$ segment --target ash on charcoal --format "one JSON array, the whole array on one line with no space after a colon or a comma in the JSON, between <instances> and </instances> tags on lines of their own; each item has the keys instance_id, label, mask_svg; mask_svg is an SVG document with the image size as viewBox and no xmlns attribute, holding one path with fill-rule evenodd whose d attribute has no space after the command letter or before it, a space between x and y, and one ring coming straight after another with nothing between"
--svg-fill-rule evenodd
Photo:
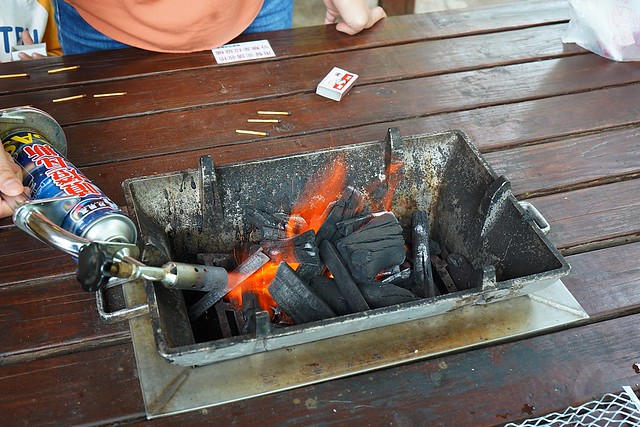
<instances>
[{"instance_id":1,"label":"ash on charcoal","mask_svg":"<svg viewBox=\"0 0 640 427\"><path fill-rule=\"evenodd\" d=\"M358 283L366 283L374 280L380 271L403 263L405 259L405 243L402 233L402 228L393 213L388 212L371 215L369 221L350 234L339 239L336 243L336 247L354 279Z\"/></svg>"},{"instance_id":2,"label":"ash on charcoal","mask_svg":"<svg viewBox=\"0 0 640 427\"><path fill-rule=\"evenodd\" d=\"M276 302L293 320L296 324L300 324L333 317L336 315L329 305L320 298L311 288L298 278L296 274L290 266L284 262L280 262L275 276L268 289L271 296Z\"/></svg>"}]
</instances>

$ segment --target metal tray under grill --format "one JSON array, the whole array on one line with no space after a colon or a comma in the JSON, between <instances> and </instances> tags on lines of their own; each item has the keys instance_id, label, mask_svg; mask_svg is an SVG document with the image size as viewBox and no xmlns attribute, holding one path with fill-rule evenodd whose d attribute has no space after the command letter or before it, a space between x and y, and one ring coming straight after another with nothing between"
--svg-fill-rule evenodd
<instances>
[{"instance_id":1,"label":"metal tray under grill","mask_svg":"<svg viewBox=\"0 0 640 427\"><path fill-rule=\"evenodd\" d=\"M373 181L383 181L389 164L400 162L403 166L403 178L395 190L391 208L407 231L413 210L420 209L430 213L430 236L471 261L474 268L493 267L486 269L481 286L468 290L300 325L272 330L268 333L244 335L204 342L195 342L181 291L169 290L155 283L145 283L153 332L159 353L170 362L185 366L199 366L289 347L429 317L473 306L484 305L540 291L568 273L569 265L550 242L529 210L525 209L508 190L487 209L488 190L498 177L464 133L459 131L401 137L397 129L390 129L386 139L289 156L272 158L212 168L204 161L199 169L127 180L123 185L130 213L139 226L142 237L154 240L175 261L194 262L197 253L228 253L248 240L250 228L246 221L246 209L268 203L291 207L310 177L329 168L339 155L347 166L347 184L363 190Z\"/></svg>"}]
</instances>

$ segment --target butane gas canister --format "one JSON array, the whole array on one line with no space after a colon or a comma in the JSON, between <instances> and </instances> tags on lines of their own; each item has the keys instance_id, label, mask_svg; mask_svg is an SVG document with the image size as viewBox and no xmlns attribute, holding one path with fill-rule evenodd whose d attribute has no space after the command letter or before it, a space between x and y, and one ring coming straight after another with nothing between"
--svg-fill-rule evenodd
<instances>
[{"instance_id":1,"label":"butane gas canister","mask_svg":"<svg viewBox=\"0 0 640 427\"><path fill-rule=\"evenodd\" d=\"M92 241L115 241L127 243L136 243L136 228L132 221L97 187L58 150L56 146L66 151L66 139L52 143L38 129L39 124L48 129L49 137L64 138L62 131L50 132L57 127L51 124L52 118L47 114L31 107L24 107L7 110L0 110L0 136L4 148L24 170L23 185L31 189L31 198L35 200L76 196L72 203L56 205L58 209L47 212L48 220L74 234Z\"/></svg>"}]
</instances>

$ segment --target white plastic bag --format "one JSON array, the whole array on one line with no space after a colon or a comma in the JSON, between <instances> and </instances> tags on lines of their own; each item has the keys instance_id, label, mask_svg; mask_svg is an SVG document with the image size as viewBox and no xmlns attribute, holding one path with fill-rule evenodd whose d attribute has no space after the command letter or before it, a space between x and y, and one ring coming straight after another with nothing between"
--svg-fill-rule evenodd
<instances>
[{"instance_id":1,"label":"white plastic bag","mask_svg":"<svg viewBox=\"0 0 640 427\"><path fill-rule=\"evenodd\" d=\"M617 61L640 61L640 0L569 0L572 12L567 32L561 41L565 43L575 43L582 47L607 58Z\"/></svg>"}]
</instances>

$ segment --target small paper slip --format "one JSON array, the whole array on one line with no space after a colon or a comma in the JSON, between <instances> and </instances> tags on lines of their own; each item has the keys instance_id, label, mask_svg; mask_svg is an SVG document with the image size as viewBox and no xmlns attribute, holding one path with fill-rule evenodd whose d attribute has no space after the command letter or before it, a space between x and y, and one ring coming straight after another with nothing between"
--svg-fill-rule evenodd
<instances>
[{"instance_id":1,"label":"small paper slip","mask_svg":"<svg viewBox=\"0 0 640 427\"><path fill-rule=\"evenodd\" d=\"M12 60L16 61L20 60L19 53L25 53L29 55L36 53L40 54L47 57L46 43L39 43L41 44L25 45L21 45L13 47L11 52Z\"/></svg>"},{"instance_id":2,"label":"small paper slip","mask_svg":"<svg viewBox=\"0 0 640 427\"><path fill-rule=\"evenodd\" d=\"M330 73L326 75L318 85L316 91L317 94L336 101L340 101L343 95L347 93L355 81L358 77L358 75L336 67L334 67Z\"/></svg>"},{"instance_id":3,"label":"small paper slip","mask_svg":"<svg viewBox=\"0 0 640 427\"><path fill-rule=\"evenodd\" d=\"M236 62L264 58L276 56L268 40L255 41L224 45L218 48L211 49L214 57L219 64Z\"/></svg>"}]
</instances>

